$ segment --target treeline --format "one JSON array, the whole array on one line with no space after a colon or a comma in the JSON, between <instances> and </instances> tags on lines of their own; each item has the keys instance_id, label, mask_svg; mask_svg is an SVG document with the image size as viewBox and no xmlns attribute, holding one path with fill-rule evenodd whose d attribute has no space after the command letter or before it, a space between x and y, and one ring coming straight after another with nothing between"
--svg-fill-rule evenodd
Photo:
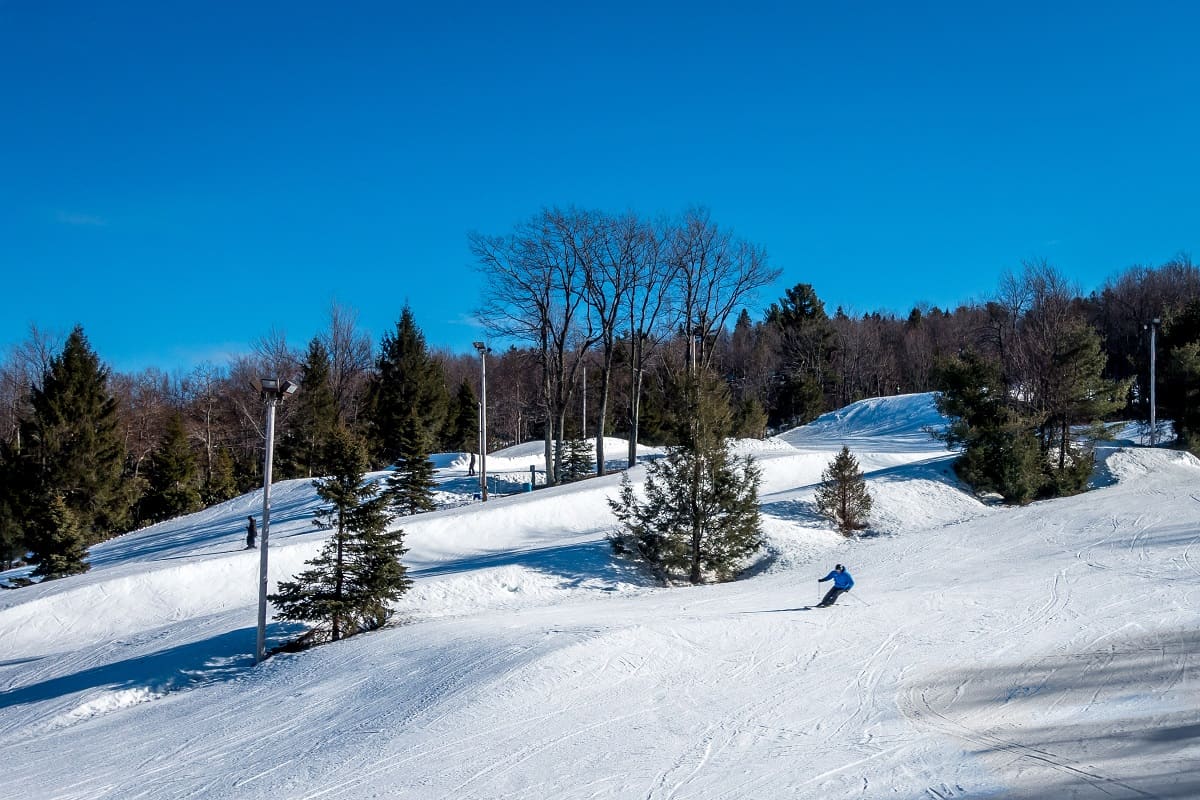
<instances>
[{"instance_id":1,"label":"treeline","mask_svg":"<svg viewBox=\"0 0 1200 800\"><path fill-rule=\"evenodd\" d=\"M541 438L547 483L578 476L578 438L595 436L595 471L633 462L633 442L679 444L689 377L709 369L728 384L734 436L758 436L810 421L821 413L867 396L976 388L1002 400L983 433L956 428L956 436L999 441L1019 427L1024 456L1041 476L1004 495L1015 500L1077 485L1084 460L1067 436L1071 426L1102 415L1148 416L1148 321L1162 319L1158 365L1160 418L1172 419L1184 444L1195 446L1200 425L1200 271L1184 256L1157 267L1133 266L1086 296L1046 263L1029 264L1002 279L995 296L949 309L918 305L904 314L828 309L809 283L796 283L757 316L747 310L779 275L762 247L739 238L700 208L662 219L577 209L546 209L505 233L470 235L484 297L476 316L499 347L488 353L488 450ZM276 479L329 475L324 453L334 432L349 431L367 443L370 467L400 466L390 486L393 512L411 513L429 508L430 452L478 450L479 355L429 348L410 308L376 344L351 310L334 305L325 328L300 349L275 331L226 364L203 364L183 374L154 368L130 374L112 372L92 350L81 327L60 338L35 329L0 362L0 557L9 563L30 551L46 577L82 568L74 555L59 564L48 553L82 549L117 534L261 487L264 414L252 379L267 375L297 379L302 390L278 408ZM630 440L628 452L605 453L604 434ZM1002 485L967 470L983 489ZM966 406L949 411L974 425Z\"/></svg>"}]
</instances>

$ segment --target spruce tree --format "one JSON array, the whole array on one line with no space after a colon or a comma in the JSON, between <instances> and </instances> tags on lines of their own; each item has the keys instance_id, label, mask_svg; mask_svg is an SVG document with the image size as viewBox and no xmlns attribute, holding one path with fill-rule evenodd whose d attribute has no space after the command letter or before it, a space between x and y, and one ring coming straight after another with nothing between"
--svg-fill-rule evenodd
<instances>
[{"instance_id":1,"label":"spruce tree","mask_svg":"<svg viewBox=\"0 0 1200 800\"><path fill-rule=\"evenodd\" d=\"M410 413L415 413L427 453L433 451L445 419L448 400L441 365L429 354L423 335L416 324L411 310L406 305L397 324L395 333L384 335L370 394L370 411L374 437L373 445L378 463L392 463L402 456L404 432Z\"/></svg>"},{"instance_id":2,"label":"spruce tree","mask_svg":"<svg viewBox=\"0 0 1200 800\"><path fill-rule=\"evenodd\" d=\"M395 458L395 467L388 479L387 500L393 510L401 516L433 510L435 506L432 495L436 485L434 481L434 467L424 446L424 436L415 410L409 414L402 428L399 443L399 451Z\"/></svg>"},{"instance_id":3,"label":"spruce tree","mask_svg":"<svg viewBox=\"0 0 1200 800\"><path fill-rule=\"evenodd\" d=\"M687 404L693 411L678 434L683 444L669 449L665 457L648 464L643 500L639 498L627 474L623 478L619 497L608 501L624 531L613 540L614 548L635 553L667 577L682 573L694 585L710 575L721 581L731 577L743 560L762 545L758 499L758 489L761 473L750 457L741 458L730 455L725 438L731 425L727 388L722 380L707 371L696 377L689 379L685 387Z\"/></svg>"},{"instance_id":4,"label":"spruce tree","mask_svg":"<svg viewBox=\"0 0 1200 800\"><path fill-rule=\"evenodd\" d=\"M1098 333L1084 319L1075 319L1066 323L1054 342L1050 368L1041 377L1040 386L1045 417L1041 435L1047 484L1055 496L1074 494L1085 490L1093 472L1094 442L1089 440L1081 445L1072 440L1072 426L1081 423L1095 423L1124 406L1129 383L1106 380L1104 373L1107 359Z\"/></svg>"},{"instance_id":5,"label":"spruce tree","mask_svg":"<svg viewBox=\"0 0 1200 800\"><path fill-rule=\"evenodd\" d=\"M452 402L442 437L443 444L449 452L467 452L476 451L479 431L479 406L478 399L470 384L465 379L460 385Z\"/></svg>"},{"instance_id":6,"label":"spruce tree","mask_svg":"<svg viewBox=\"0 0 1200 800\"><path fill-rule=\"evenodd\" d=\"M201 499L198 481L198 470L195 457L190 445L181 414L175 413L169 418L164 436L158 447L152 454L149 472L149 490L143 501L148 519L159 521L195 511L201 507Z\"/></svg>"},{"instance_id":7,"label":"spruce tree","mask_svg":"<svg viewBox=\"0 0 1200 800\"><path fill-rule=\"evenodd\" d=\"M327 466L321 461L327 441L338 424L338 410L330 379L331 369L328 352L319 338L315 337L310 343L301 371L298 394L294 401L288 431L281 437L279 453L280 478L288 478L321 476L327 473Z\"/></svg>"},{"instance_id":8,"label":"spruce tree","mask_svg":"<svg viewBox=\"0 0 1200 800\"><path fill-rule=\"evenodd\" d=\"M560 481L565 483L578 481L590 477L594 471L594 449L586 440L578 439L569 439L564 444L564 452L563 463L560 469Z\"/></svg>"},{"instance_id":9,"label":"spruce tree","mask_svg":"<svg viewBox=\"0 0 1200 800\"><path fill-rule=\"evenodd\" d=\"M21 424L22 466L30 478L32 504L47 512L44 503L57 494L71 512L72 524L78 525L87 544L98 542L123 529L129 517L130 501L121 479L125 451L119 428L117 402L107 388L109 374L93 351L79 325L70 334L60 355L53 358L40 386L31 393L31 415Z\"/></svg>"},{"instance_id":10,"label":"spruce tree","mask_svg":"<svg viewBox=\"0 0 1200 800\"><path fill-rule=\"evenodd\" d=\"M866 482L856 459L850 452L848 446L844 446L822 474L822 482L816 492L817 507L820 512L834 521L841 532L846 535L866 527L866 519L872 507L872 499L867 489Z\"/></svg>"},{"instance_id":11,"label":"spruce tree","mask_svg":"<svg viewBox=\"0 0 1200 800\"><path fill-rule=\"evenodd\" d=\"M969 352L938 363L937 381L944 389L937 399L939 411L951 419L943 437L949 446L961 448L961 457L954 463L957 474L978 492L996 492L1008 503L1027 504L1041 492L1046 483L1037 435L1037 421L1025 415L1011 403L998 363Z\"/></svg>"},{"instance_id":12,"label":"spruce tree","mask_svg":"<svg viewBox=\"0 0 1200 800\"><path fill-rule=\"evenodd\" d=\"M239 494L233 455L227 447L219 447L215 455L211 472L203 490L203 498L205 503L210 505L230 499Z\"/></svg>"},{"instance_id":13,"label":"spruce tree","mask_svg":"<svg viewBox=\"0 0 1200 800\"><path fill-rule=\"evenodd\" d=\"M26 493L23 491L21 465L16 455L7 443L0 442L0 568L10 569L16 560L24 555L26 548L28 515L25 510L27 503Z\"/></svg>"},{"instance_id":14,"label":"spruce tree","mask_svg":"<svg viewBox=\"0 0 1200 800\"><path fill-rule=\"evenodd\" d=\"M342 426L332 433L324 455L330 470L330 476L314 482L319 496L329 504L318 514L318 523L332 529L333 533L318 555L306 563L309 567L290 580L279 583L279 592L269 598L277 607L277 617L284 620L315 622L318 630L334 640L379 627L389 616L388 604L399 598L411 584L399 559L405 551L402 530L389 531L383 500L377 496L373 486L364 486L363 479L369 464L366 449L361 440Z\"/></svg>"},{"instance_id":15,"label":"spruce tree","mask_svg":"<svg viewBox=\"0 0 1200 800\"><path fill-rule=\"evenodd\" d=\"M37 565L32 575L46 580L59 578L88 571L90 567L86 561L87 545L85 532L79 524L76 514L66 502L62 494L56 492L51 494L38 504L36 514L30 526L28 544L33 560Z\"/></svg>"}]
</instances>

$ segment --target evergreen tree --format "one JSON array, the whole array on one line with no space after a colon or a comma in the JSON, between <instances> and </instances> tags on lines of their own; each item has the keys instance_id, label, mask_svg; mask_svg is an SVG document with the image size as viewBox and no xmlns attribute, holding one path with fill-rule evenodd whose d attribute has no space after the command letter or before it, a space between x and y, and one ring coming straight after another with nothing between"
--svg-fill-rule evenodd
<instances>
[{"instance_id":1,"label":"evergreen tree","mask_svg":"<svg viewBox=\"0 0 1200 800\"><path fill-rule=\"evenodd\" d=\"M426 453L432 451L445 419L448 400L442 367L429 353L422 333L417 327L411 310L406 305L397 324L395 333L384 335L377 364L377 372L371 388L371 414L374 437L375 454L381 463L392 463L402 456L404 432L410 414L415 412Z\"/></svg>"},{"instance_id":2,"label":"evergreen tree","mask_svg":"<svg viewBox=\"0 0 1200 800\"><path fill-rule=\"evenodd\" d=\"M1158 419L1167 418L1173 420L1176 434L1181 445L1195 453L1200 451L1200 300L1194 300L1178 312L1168 314L1164 322L1162 333L1157 342L1161 355L1158 365L1157 383Z\"/></svg>"},{"instance_id":3,"label":"evergreen tree","mask_svg":"<svg viewBox=\"0 0 1200 800\"><path fill-rule=\"evenodd\" d=\"M564 483L578 481L590 477L593 473L593 459L594 451L592 447L586 440L578 439L569 439L564 444L564 453L563 462L560 472L560 481Z\"/></svg>"},{"instance_id":4,"label":"evergreen tree","mask_svg":"<svg viewBox=\"0 0 1200 800\"><path fill-rule=\"evenodd\" d=\"M433 479L434 467L424 446L424 437L416 412L412 411L406 418L399 441L399 451L395 458L395 467L388 479L387 499L391 507L400 515L408 515L433 510L435 506L432 495L436 485Z\"/></svg>"},{"instance_id":5,"label":"evergreen tree","mask_svg":"<svg viewBox=\"0 0 1200 800\"><path fill-rule=\"evenodd\" d=\"M284 620L317 622L319 630L335 640L383 625L389 614L388 604L399 598L412 585L399 559L405 551L402 531L387 530L387 516L382 498L376 496L374 487L362 485L368 465L367 449L359 439L341 426L331 434L324 457L330 469L330 476L314 482L320 497L329 504L318 516L318 523L333 529L333 535L315 558L307 562L308 567L291 580L279 583L279 592L269 598L277 607L277 617Z\"/></svg>"},{"instance_id":6,"label":"evergreen tree","mask_svg":"<svg viewBox=\"0 0 1200 800\"><path fill-rule=\"evenodd\" d=\"M1095 423L1124 406L1130 382L1116 382L1104 378L1106 359L1098 333L1083 319L1074 319L1067 322L1055 338L1051 355L1051 368L1042 373L1039 388L1046 421L1040 426L1047 485L1055 496L1074 494L1085 489L1093 471L1094 447L1091 441L1081 446L1075 443L1071 435L1072 426L1081 423Z\"/></svg>"},{"instance_id":7,"label":"evergreen tree","mask_svg":"<svg viewBox=\"0 0 1200 800\"><path fill-rule=\"evenodd\" d=\"M159 446L152 455L149 473L149 490L143 501L148 519L159 521L195 511L201 507L201 498L198 483L198 467L187 436L182 417L178 412L169 418L165 432Z\"/></svg>"},{"instance_id":8,"label":"evergreen tree","mask_svg":"<svg viewBox=\"0 0 1200 800\"><path fill-rule=\"evenodd\" d=\"M87 545L85 532L79 524L75 514L60 493L53 493L38 504L36 517L32 521L29 544L33 562L38 564L32 575L48 580L86 572L90 567L86 561Z\"/></svg>"},{"instance_id":9,"label":"evergreen tree","mask_svg":"<svg viewBox=\"0 0 1200 800\"><path fill-rule=\"evenodd\" d=\"M470 384L465 379L460 385L452 402L442 437L443 445L451 452L468 452L476 450L478 441L479 411L478 399Z\"/></svg>"},{"instance_id":10,"label":"evergreen tree","mask_svg":"<svg viewBox=\"0 0 1200 800\"><path fill-rule=\"evenodd\" d=\"M822 482L816 492L817 509L836 523L839 530L846 535L866 527L866 519L872 507L872 499L867 489L865 478L856 459L850 452L845 445L822 474Z\"/></svg>"},{"instance_id":11,"label":"evergreen tree","mask_svg":"<svg viewBox=\"0 0 1200 800\"><path fill-rule=\"evenodd\" d=\"M236 477L234 457L227 447L219 447L216 453L209 478L204 487L203 494L204 502L209 505L225 501L238 495L239 491Z\"/></svg>"},{"instance_id":12,"label":"evergreen tree","mask_svg":"<svg viewBox=\"0 0 1200 800\"><path fill-rule=\"evenodd\" d=\"M26 531L28 514L24 511L26 498L22 490L20 463L8 444L0 442L0 568L10 569L16 560L22 557L26 550Z\"/></svg>"},{"instance_id":13,"label":"evergreen tree","mask_svg":"<svg viewBox=\"0 0 1200 800\"><path fill-rule=\"evenodd\" d=\"M32 505L41 505L57 494L69 510L72 524L78 526L87 544L95 543L122 529L129 518L130 500L121 479L125 452L119 428L117 403L108 389L108 372L91 349L80 326L71 332L60 355L53 358L40 386L31 393L31 415L21 424L22 468L30 479Z\"/></svg>"},{"instance_id":14,"label":"evergreen tree","mask_svg":"<svg viewBox=\"0 0 1200 800\"><path fill-rule=\"evenodd\" d=\"M944 388L937 400L939 410L952 420L943 438L950 447L962 447L962 454L955 464L957 475L980 492L997 492L1009 503L1025 504L1034 499L1043 489L1045 478L1036 434L1037 420L1026 417L1010 404L1007 390L997 363L983 359L971 351L962 355L939 363L937 382Z\"/></svg>"},{"instance_id":15,"label":"evergreen tree","mask_svg":"<svg viewBox=\"0 0 1200 800\"><path fill-rule=\"evenodd\" d=\"M666 576L685 573L691 583L700 583L708 573L723 581L730 578L742 561L761 546L758 488L761 473L751 458L731 457L725 440L730 424L727 388L721 380L708 372L687 381L686 402L694 410L680 430L681 446L670 448L665 457L648 464L643 499L639 499L627 475L623 477L619 497L608 501L625 532L613 538L614 549L634 552Z\"/></svg>"},{"instance_id":16,"label":"evergreen tree","mask_svg":"<svg viewBox=\"0 0 1200 800\"><path fill-rule=\"evenodd\" d=\"M328 440L338 423L338 408L330 380L331 368L329 354L318 336L311 340L301 371L298 394L294 401L288 431L281 437L279 453L279 468L281 478L312 477L326 474L327 468L321 458Z\"/></svg>"},{"instance_id":17,"label":"evergreen tree","mask_svg":"<svg viewBox=\"0 0 1200 800\"><path fill-rule=\"evenodd\" d=\"M766 322L775 333L782 366L772 391L770 421L775 426L793 426L806 423L817 417L825 408L825 391L831 378L829 366L832 352L833 330L823 304L810 284L801 283L787 290L779 302L771 305L766 313Z\"/></svg>"},{"instance_id":18,"label":"evergreen tree","mask_svg":"<svg viewBox=\"0 0 1200 800\"><path fill-rule=\"evenodd\" d=\"M761 439L765 436L768 423L768 417L766 411L758 400L752 397L746 397L736 404L734 414L732 435L736 438L748 438Z\"/></svg>"}]
</instances>

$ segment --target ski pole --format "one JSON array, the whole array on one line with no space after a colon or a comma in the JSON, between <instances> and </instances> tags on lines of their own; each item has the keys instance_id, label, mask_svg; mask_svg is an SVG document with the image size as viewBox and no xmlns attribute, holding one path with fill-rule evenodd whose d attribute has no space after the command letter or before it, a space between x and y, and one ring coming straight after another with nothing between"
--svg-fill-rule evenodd
<instances>
[{"instance_id":1,"label":"ski pole","mask_svg":"<svg viewBox=\"0 0 1200 800\"><path fill-rule=\"evenodd\" d=\"M856 595L853 595L857 601L869 607L870 607L871 604ZM847 594L852 594L848 592L847 592Z\"/></svg>"}]
</instances>

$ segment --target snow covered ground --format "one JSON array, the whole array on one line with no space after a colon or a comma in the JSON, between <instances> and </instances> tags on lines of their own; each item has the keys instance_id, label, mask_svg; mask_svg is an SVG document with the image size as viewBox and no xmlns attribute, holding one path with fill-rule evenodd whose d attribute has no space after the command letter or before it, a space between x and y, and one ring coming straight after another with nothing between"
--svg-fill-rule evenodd
<instances>
[{"instance_id":1,"label":"snow covered ground","mask_svg":"<svg viewBox=\"0 0 1200 800\"><path fill-rule=\"evenodd\" d=\"M414 589L403 599L393 628L253 666L257 554L241 550L245 516L259 510L255 494L97 546L89 574L0 594L0 791L29 798L890 798L1200 798L1200 461L1175 452L1137 448L1108 450L1104 486L1086 495L1013 509L982 505L955 483L948 456L926 431L941 424L928 394L866 400L766 442L739 442L764 468L762 501L769 547L745 580L714 586L662 589L610 555L603 537L613 524L604 499L615 493L619 476L472 503L404 520ZM860 457L876 501L871 534L844 540L815 515L812 486L843 441ZM270 548L273 579L286 578L320 547L321 534L310 523L316 498L306 480L276 485ZM804 610L818 597L816 582L836 560L848 564L858 585L831 610ZM451 454L437 464L446 495L471 494L465 463ZM489 470L527 474L535 449L489 455ZM282 641L297 628L274 623L271 641Z\"/></svg>"}]
</instances>

